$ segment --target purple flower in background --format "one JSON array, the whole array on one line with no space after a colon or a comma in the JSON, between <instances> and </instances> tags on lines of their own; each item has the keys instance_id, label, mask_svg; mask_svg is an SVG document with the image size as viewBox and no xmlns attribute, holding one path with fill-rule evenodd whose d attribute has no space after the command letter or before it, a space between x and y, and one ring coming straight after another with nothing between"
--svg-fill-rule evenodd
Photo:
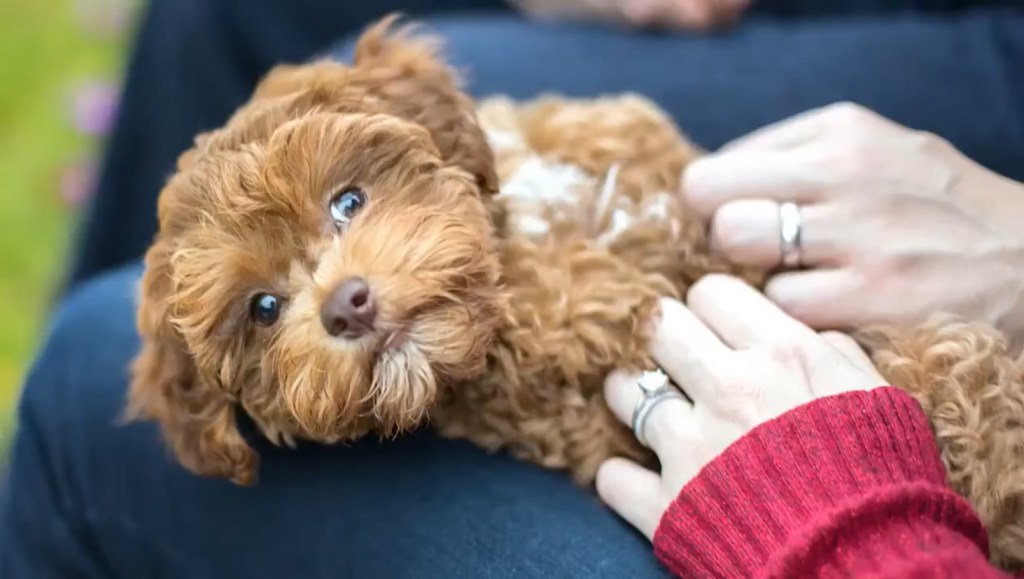
<instances>
[{"instance_id":1,"label":"purple flower in background","mask_svg":"<svg viewBox=\"0 0 1024 579\"><path fill-rule=\"evenodd\" d=\"M97 81L88 83L78 88L73 95L72 109L73 121L76 129L88 135L99 137L107 134L112 127L116 114L119 97L119 91L117 87L111 84Z\"/></svg>"},{"instance_id":2,"label":"purple flower in background","mask_svg":"<svg viewBox=\"0 0 1024 579\"><path fill-rule=\"evenodd\" d=\"M101 139L109 133L115 121L120 97L120 86L100 79L85 81L72 89L68 103L69 113L74 129L93 139ZM141 0L72 0L72 6L77 24L85 34L110 39L124 38L141 4ZM57 185L60 197L66 204L74 208L82 207L94 194L99 172L96 155L87 154L71 163L59 172Z\"/></svg>"}]
</instances>

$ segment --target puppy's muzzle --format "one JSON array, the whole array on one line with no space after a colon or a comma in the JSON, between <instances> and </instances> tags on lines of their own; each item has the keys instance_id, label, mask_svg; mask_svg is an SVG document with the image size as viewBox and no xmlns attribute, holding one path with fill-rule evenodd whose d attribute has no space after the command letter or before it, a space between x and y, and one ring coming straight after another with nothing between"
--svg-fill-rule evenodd
<instances>
[{"instance_id":1,"label":"puppy's muzzle","mask_svg":"<svg viewBox=\"0 0 1024 579\"><path fill-rule=\"evenodd\" d=\"M340 283L321 305L321 322L328 334L334 337L349 339L355 339L373 331L377 313L376 303L371 289L366 280L360 277L351 277Z\"/></svg>"}]
</instances>

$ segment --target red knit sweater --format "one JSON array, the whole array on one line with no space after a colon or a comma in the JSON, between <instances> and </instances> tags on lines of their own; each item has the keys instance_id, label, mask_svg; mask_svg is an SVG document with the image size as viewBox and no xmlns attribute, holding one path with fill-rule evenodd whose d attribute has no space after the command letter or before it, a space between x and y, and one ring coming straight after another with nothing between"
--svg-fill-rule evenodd
<instances>
[{"instance_id":1,"label":"red knit sweater","mask_svg":"<svg viewBox=\"0 0 1024 579\"><path fill-rule=\"evenodd\" d=\"M664 515L654 538L655 555L678 577L929 577L972 578L1007 577L987 562L988 537L970 504L949 488L930 425L917 402L898 389L885 387L868 392L856 392L821 399L789 412L754 429L706 467L682 491Z\"/></svg>"}]
</instances>

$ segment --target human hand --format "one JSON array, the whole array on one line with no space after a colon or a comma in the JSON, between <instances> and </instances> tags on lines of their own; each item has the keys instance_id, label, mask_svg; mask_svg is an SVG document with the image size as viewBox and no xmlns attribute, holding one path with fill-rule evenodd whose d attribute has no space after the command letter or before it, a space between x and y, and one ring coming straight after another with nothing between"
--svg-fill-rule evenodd
<instances>
[{"instance_id":1,"label":"human hand","mask_svg":"<svg viewBox=\"0 0 1024 579\"><path fill-rule=\"evenodd\" d=\"M866 390L885 384L868 358L850 337L836 333L819 334L789 316L747 284L730 276L707 275L692 287L687 297L688 307L674 300L665 299L649 345L655 361L692 401L671 397L655 405L641 424L642 433L661 462L661 473L654 473L626 459L610 459L601 466L597 475L597 491L606 503L651 540L664 511L684 487L699 471L739 438L757 426L813 399L855 390ZM642 395L637 383L640 375L613 372L606 381L606 399L614 414L629 426Z\"/></svg>"},{"instance_id":2,"label":"human hand","mask_svg":"<svg viewBox=\"0 0 1024 579\"><path fill-rule=\"evenodd\" d=\"M684 176L683 193L689 205L710 224L711 247L735 262L768 269L780 264L780 203L796 202L802 218L800 241L802 270L784 270L769 279L765 292L788 313L817 329L852 329L875 323L918 322L938 311L992 324L1014 337L1024 337L1024 215L1024 187L977 165L937 136L907 129L862 108L844 103L816 110L753 133L692 164Z\"/></svg>"},{"instance_id":3,"label":"human hand","mask_svg":"<svg viewBox=\"0 0 1024 579\"><path fill-rule=\"evenodd\" d=\"M623 4L623 10L628 22L636 26L699 30L710 30L728 26L737 22L751 4L751 0L626 0Z\"/></svg>"},{"instance_id":4,"label":"human hand","mask_svg":"<svg viewBox=\"0 0 1024 579\"><path fill-rule=\"evenodd\" d=\"M708 30L732 24L740 18L750 4L752 0L510 0L511 4L525 14L542 19L621 24L638 27L698 30Z\"/></svg>"}]
</instances>

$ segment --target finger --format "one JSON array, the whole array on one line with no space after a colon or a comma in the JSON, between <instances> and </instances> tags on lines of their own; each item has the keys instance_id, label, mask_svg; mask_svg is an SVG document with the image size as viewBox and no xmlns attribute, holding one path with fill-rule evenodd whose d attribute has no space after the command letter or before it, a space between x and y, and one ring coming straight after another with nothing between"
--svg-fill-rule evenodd
<instances>
[{"instance_id":1,"label":"finger","mask_svg":"<svg viewBox=\"0 0 1024 579\"><path fill-rule=\"evenodd\" d=\"M778 274L770 279L765 287L765 294L786 313L816 330L846 330L859 325L857 308L864 310L865 306L860 297L867 284L854 270L847 268L839 269L821 269Z\"/></svg>"},{"instance_id":2,"label":"finger","mask_svg":"<svg viewBox=\"0 0 1024 579\"><path fill-rule=\"evenodd\" d=\"M670 18L674 17L675 21L678 26L697 29L706 29L712 27L716 22L716 14L713 5L707 0L670 0L665 4L669 6L670 14Z\"/></svg>"},{"instance_id":3,"label":"finger","mask_svg":"<svg viewBox=\"0 0 1024 579\"><path fill-rule=\"evenodd\" d=\"M660 486L660 478L654 473L628 460L620 458L612 458L603 463L598 470L596 480L596 488L599 496L617 513L642 533L649 539L653 539L658 522L667 505L661 495Z\"/></svg>"},{"instance_id":4,"label":"finger","mask_svg":"<svg viewBox=\"0 0 1024 579\"><path fill-rule=\"evenodd\" d=\"M853 338L844 333L833 331L826 331L821 334L822 338L838 351L853 364L862 368L869 368L874 369L874 364L868 355Z\"/></svg>"},{"instance_id":5,"label":"finger","mask_svg":"<svg viewBox=\"0 0 1024 579\"><path fill-rule=\"evenodd\" d=\"M750 0L711 0L710 2L714 16L714 20L717 26L723 27L732 25L739 21L746 10Z\"/></svg>"},{"instance_id":6,"label":"finger","mask_svg":"<svg viewBox=\"0 0 1024 579\"><path fill-rule=\"evenodd\" d=\"M668 27L698 30L710 27L713 23L713 12L704 0L658 0L656 20Z\"/></svg>"},{"instance_id":7,"label":"finger","mask_svg":"<svg viewBox=\"0 0 1024 579\"><path fill-rule=\"evenodd\" d=\"M780 204L772 200L755 199L731 201L721 206L713 215L710 227L710 241L712 250L725 256L734 263L764 268L773 268L782 262ZM839 257L839 246L835 238L837 227L831 226L830 207L818 204L800 206L802 225L800 236L801 262L808 266L819 266L834 263Z\"/></svg>"},{"instance_id":8,"label":"finger","mask_svg":"<svg viewBox=\"0 0 1024 579\"><path fill-rule=\"evenodd\" d=\"M660 313L647 347L657 363L686 394L693 401L706 400L714 396L714 369L726 363L731 351L714 332L686 306L676 300L665 298L660 301Z\"/></svg>"},{"instance_id":9,"label":"finger","mask_svg":"<svg viewBox=\"0 0 1024 579\"><path fill-rule=\"evenodd\" d=\"M813 337L814 333L805 325L787 314L763 294L737 278L721 274L711 274L703 277L692 286L687 296L687 301L693 313L703 321L729 346L739 349L748 348L758 344L802 340Z\"/></svg>"},{"instance_id":10,"label":"finger","mask_svg":"<svg viewBox=\"0 0 1024 579\"><path fill-rule=\"evenodd\" d=\"M730 201L746 199L764 199L776 201L792 201L805 204L823 200L828 197L827 176L818 168L818 164L805 153L767 152L757 151L715 154L699 158L689 165L682 177L682 194L687 204L704 220L710 219L716 210Z\"/></svg>"},{"instance_id":11,"label":"finger","mask_svg":"<svg viewBox=\"0 0 1024 579\"><path fill-rule=\"evenodd\" d=\"M777 151L791 149L807 143L823 135L828 127L829 106L809 110L768 125L747 134L726 144L719 149L720 152L759 151Z\"/></svg>"},{"instance_id":12,"label":"finger","mask_svg":"<svg viewBox=\"0 0 1024 579\"><path fill-rule=\"evenodd\" d=\"M885 142L884 133L905 132L906 128L891 120L886 118L871 110L851 102L839 102L810 110L752 132L721 147L719 151L758 150L791 150L823 137L848 134L851 129L862 131L867 127L872 131L882 131L877 134L880 142Z\"/></svg>"},{"instance_id":13,"label":"finger","mask_svg":"<svg viewBox=\"0 0 1024 579\"><path fill-rule=\"evenodd\" d=\"M691 403L683 398L669 398L657 403L650 411L642 425L642 433L652 450L661 457L679 444L678 425L689 419L692 408ZM607 377L605 384L605 395L607 403L615 416L627 426L632 427L633 415L643 395L638 383L641 374L621 371L614 371Z\"/></svg>"},{"instance_id":14,"label":"finger","mask_svg":"<svg viewBox=\"0 0 1024 579\"><path fill-rule=\"evenodd\" d=\"M628 18L635 24L647 26L656 26L673 29L704 30L714 26L716 14L714 10L707 0L629 0L624 9Z\"/></svg>"}]
</instances>

